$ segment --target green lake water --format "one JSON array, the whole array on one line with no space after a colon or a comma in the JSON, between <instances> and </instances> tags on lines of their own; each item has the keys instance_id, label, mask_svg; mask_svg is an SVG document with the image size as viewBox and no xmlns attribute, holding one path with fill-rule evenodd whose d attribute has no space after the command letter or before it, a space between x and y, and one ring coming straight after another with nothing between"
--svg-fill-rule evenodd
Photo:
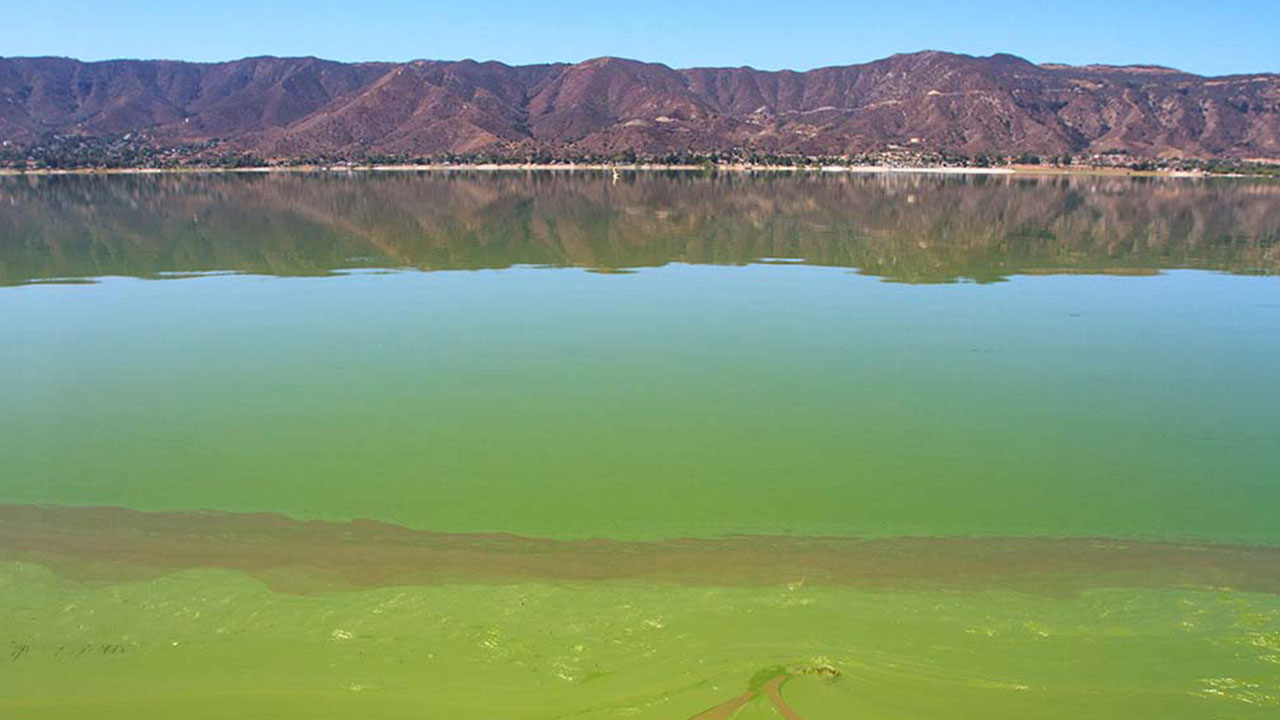
<instances>
[{"instance_id":1,"label":"green lake water","mask_svg":"<svg viewBox=\"0 0 1280 720\"><path fill-rule=\"evenodd\" d=\"M1240 718L1276 718L1280 703L1280 184L1235 180L889 175L738 176L456 173L0 178L0 716L20 718L563 718ZM905 537L924 549L884 550Z\"/></svg>"}]
</instances>

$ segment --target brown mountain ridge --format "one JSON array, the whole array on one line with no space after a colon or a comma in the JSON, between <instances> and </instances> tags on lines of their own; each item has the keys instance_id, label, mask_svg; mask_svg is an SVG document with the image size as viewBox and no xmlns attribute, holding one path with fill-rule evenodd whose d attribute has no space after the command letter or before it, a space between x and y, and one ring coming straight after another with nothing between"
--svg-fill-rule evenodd
<instances>
[{"instance_id":1,"label":"brown mountain ridge","mask_svg":"<svg viewBox=\"0 0 1280 720\"><path fill-rule=\"evenodd\" d=\"M248 152L276 160L313 156L543 153L558 157L631 151L643 156L737 150L785 154L844 155L904 148L972 155L988 153L1093 154L1121 152L1147 158L1280 158L1280 73L1205 77L1160 67L1038 65L1007 54L979 57L930 51L894 56L869 63L799 72L728 68L673 69L664 65L607 57L578 63L519 66L469 60L347 64L311 58L259 57L220 63L138 60L86 62L63 58L0 58L0 141L17 148L55 136L112 137L139 135L154 146L216 142L220 152Z\"/></svg>"}]
</instances>

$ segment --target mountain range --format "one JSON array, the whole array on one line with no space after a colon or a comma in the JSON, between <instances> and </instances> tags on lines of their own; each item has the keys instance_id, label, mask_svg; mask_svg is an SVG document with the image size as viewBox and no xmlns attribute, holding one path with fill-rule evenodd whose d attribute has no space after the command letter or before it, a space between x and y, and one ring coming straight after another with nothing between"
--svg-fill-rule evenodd
<instances>
[{"instance_id":1,"label":"mountain range","mask_svg":"<svg viewBox=\"0 0 1280 720\"><path fill-rule=\"evenodd\" d=\"M0 141L17 148L54 137L139 137L156 147L207 142L219 152L251 153L270 159L360 155L541 154L555 158L632 152L650 158L667 154L742 151L783 154L844 155L899 149L951 153L1124 154L1147 158L1280 158L1280 73L1205 77L1162 67L1038 65L1011 55L980 57L929 51L895 56L867 63L797 72L731 68L673 69L664 65L607 57L574 64L511 66L499 62L437 61L342 63L312 58L258 57L219 63L143 60L85 62L63 58L0 58Z\"/></svg>"}]
</instances>

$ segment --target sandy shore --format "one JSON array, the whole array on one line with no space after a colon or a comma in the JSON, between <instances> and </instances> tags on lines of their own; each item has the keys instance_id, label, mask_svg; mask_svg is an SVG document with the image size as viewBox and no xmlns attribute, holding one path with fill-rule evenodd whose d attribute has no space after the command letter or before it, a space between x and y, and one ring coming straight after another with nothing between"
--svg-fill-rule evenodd
<instances>
[{"instance_id":1,"label":"sandy shore","mask_svg":"<svg viewBox=\"0 0 1280 720\"><path fill-rule=\"evenodd\" d=\"M705 170L702 166L690 165L529 164L480 164L468 165L425 164L409 165L317 166L311 165L232 168L152 168L0 170L0 176L201 174L246 173L316 173L490 172L660 172L670 171L695 172ZM1101 167L1080 167L1060 168L1040 166L1010 166L985 168L932 166L834 166L812 167L762 166L733 164L716 166L716 172L802 174L811 173L888 174L997 175L1090 175L1168 177L1245 177L1241 175L1212 175L1201 172L1177 171L1137 171L1125 168Z\"/></svg>"}]
</instances>

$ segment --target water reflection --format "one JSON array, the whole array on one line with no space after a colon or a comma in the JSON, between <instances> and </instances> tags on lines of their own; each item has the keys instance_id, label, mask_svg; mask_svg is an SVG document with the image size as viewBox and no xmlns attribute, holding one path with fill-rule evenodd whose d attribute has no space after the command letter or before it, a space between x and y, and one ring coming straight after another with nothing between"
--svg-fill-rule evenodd
<instances>
[{"instance_id":1,"label":"water reflection","mask_svg":"<svg viewBox=\"0 0 1280 720\"><path fill-rule=\"evenodd\" d=\"M931 283L968 279L985 283L1024 273L1150 273L1172 268L1199 268L1251 274L1280 274L1280 184L1237 180L1142 179L1074 176L1012 177L900 175L734 176L706 178L691 174L628 174L616 183L600 174L472 174L112 176L13 177L0 179L0 285L115 275L150 277L222 271L288 276L319 275L350 268L476 269L528 265L575 266L607 271L672 263L740 264L775 259L852 268L893 281Z\"/></svg>"}]
</instances>

